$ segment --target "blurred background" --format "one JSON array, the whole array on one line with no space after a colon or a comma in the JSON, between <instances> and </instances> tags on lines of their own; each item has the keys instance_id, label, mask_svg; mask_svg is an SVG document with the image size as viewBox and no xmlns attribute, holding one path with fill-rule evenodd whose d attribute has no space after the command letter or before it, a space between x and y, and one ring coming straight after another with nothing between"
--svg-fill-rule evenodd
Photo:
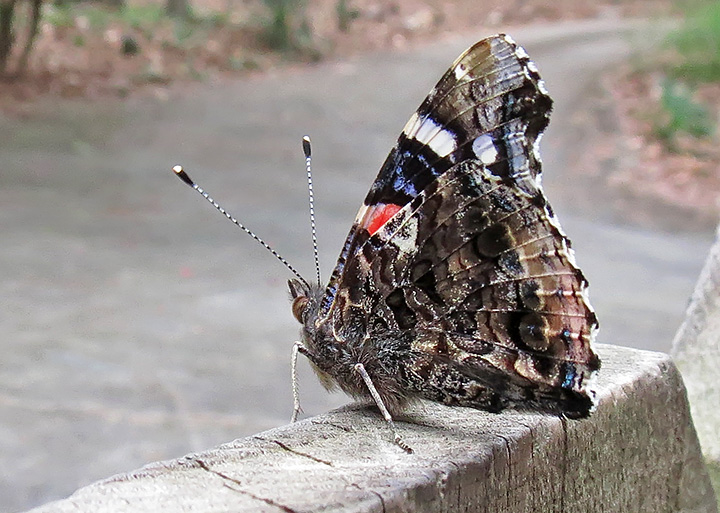
<instances>
[{"instance_id":1,"label":"blurred background","mask_svg":"<svg viewBox=\"0 0 720 513\"><path fill-rule=\"evenodd\" d=\"M316 205L323 279L328 277L361 200L405 122L456 56L476 40L497 32L509 32L534 58L556 103L543 148L545 190L573 242L601 322L599 342L667 352L712 239L718 215L718 119L720 67L720 3L715 1L625 0L456 0L451 2L346 0L194 0L140 1L4 0L0 5L0 425L0 511L17 512L69 494L81 485L161 459L173 458L288 422L291 413L290 352L300 328L291 315L286 283L290 273L171 174L178 162L222 205L272 245L307 277L314 276L301 136L313 136ZM345 396L326 394L302 359L300 385L305 416L349 402Z\"/></svg>"}]
</instances>

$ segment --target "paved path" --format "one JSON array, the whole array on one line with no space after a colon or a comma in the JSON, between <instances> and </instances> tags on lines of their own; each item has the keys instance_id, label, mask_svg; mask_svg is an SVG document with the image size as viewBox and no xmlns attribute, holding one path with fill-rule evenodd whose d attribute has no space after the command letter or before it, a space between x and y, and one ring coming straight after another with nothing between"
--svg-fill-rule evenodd
<instances>
[{"instance_id":1,"label":"paved path","mask_svg":"<svg viewBox=\"0 0 720 513\"><path fill-rule=\"evenodd\" d=\"M403 124L442 72L462 49L486 34L478 33L405 54L377 55L259 78L201 87L167 103L148 101L102 107L69 102L51 106L43 119L20 122L0 119L0 224L2 228L0 294L0 511L15 511L67 495L80 485L154 460L179 456L286 422L290 414L289 353L298 328L290 313L285 285L288 276L281 266L172 176L169 168L180 161L232 213L258 232L308 276L313 276L300 136L312 134L322 266L327 277L361 199ZM591 293L602 323L601 342L667 350L712 237L711 231L657 231L597 218L572 198L584 182L575 176L566 150L577 128L572 121L598 71L623 58L626 46L621 37L598 24L528 29L512 32L538 63L557 104L544 144L545 184L591 282ZM302 363L301 389L306 414L315 414L348 401L343 395L327 395Z\"/></svg>"}]
</instances>

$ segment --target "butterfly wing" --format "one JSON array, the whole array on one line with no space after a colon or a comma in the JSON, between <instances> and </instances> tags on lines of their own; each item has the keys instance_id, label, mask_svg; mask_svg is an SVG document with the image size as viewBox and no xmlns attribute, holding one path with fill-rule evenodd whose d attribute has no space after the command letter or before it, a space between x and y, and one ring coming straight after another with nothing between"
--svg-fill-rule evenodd
<instances>
[{"instance_id":1,"label":"butterfly wing","mask_svg":"<svg viewBox=\"0 0 720 513\"><path fill-rule=\"evenodd\" d=\"M491 172L531 191L536 187L535 177L540 173L540 161L533 146L547 125L552 103L533 64L522 49L507 36L497 35L480 41L464 52L443 76L406 125L372 185L346 240L320 306L320 314L329 312L345 270L345 263L379 227L419 194L427 185L454 165L470 158L479 158L488 165Z\"/></svg>"},{"instance_id":2,"label":"butterfly wing","mask_svg":"<svg viewBox=\"0 0 720 513\"><path fill-rule=\"evenodd\" d=\"M460 56L409 121L372 186L346 242L320 308L318 322L331 326L338 339L366 345L390 339L401 342L383 345L385 360L399 361L404 386L425 398L495 410L513 404L565 412L577 416L587 415L592 405L587 393L587 383L600 364L590 345L598 324L586 296L587 282L575 263L572 250L539 185L540 161L536 151L538 138L547 124L551 104L536 70L523 50L503 35L481 41Z\"/></svg>"},{"instance_id":3,"label":"butterfly wing","mask_svg":"<svg viewBox=\"0 0 720 513\"><path fill-rule=\"evenodd\" d=\"M550 211L543 207L543 196L529 197L491 174L478 160L468 160L450 169L419 196L417 209L407 208L368 240L353 267L369 267L369 282L383 284L376 292L381 296L370 309L368 338L383 330L409 330L413 337L410 347L411 361L407 379L424 395L444 402L489 407L513 403L565 411L585 415L591 406L586 393L587 382L600 365L590 346L598 324L586 297L587 282L575 264L570 245ZM448 373L468 383L458 390L443 384Z\"/></svg>"}]
</instances>

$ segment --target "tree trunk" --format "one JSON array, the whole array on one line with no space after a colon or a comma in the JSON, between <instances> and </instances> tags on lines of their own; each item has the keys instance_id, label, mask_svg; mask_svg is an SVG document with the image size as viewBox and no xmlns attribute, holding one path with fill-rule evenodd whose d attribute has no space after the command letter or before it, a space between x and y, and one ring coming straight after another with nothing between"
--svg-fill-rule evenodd
<instances>
[{"instance_id":1,"label":"tree trunk","mask_svg":"<svg viewBox=\"0 0 720 513\"><path fill-rule=\"evenodd\" d=\"M5 75L8 59L11 52L14 40L13 27L14 8L16 4L16 0L0 0L0 76Z\"/></svg>"},{"instance_id":2,"label":"tree trunk","mask_svg":"<svg viewBox=\"0 0 720 513\"><path fill-rule=\"evenodd\" d=\"M21 76L25 73L30 54L37 34L41 15L42 0L32 0L32 14L31 21L27 36L26 42L16 68L16 76Z\"/></svg>"}]
</instances>

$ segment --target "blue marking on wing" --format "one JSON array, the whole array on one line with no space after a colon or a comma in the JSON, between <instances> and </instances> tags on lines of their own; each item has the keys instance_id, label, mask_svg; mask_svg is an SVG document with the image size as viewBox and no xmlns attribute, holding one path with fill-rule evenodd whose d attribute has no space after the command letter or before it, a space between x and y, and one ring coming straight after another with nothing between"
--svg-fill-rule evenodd
<instances>
[{"instance_id":1,"label":"blue marking on wing","mask_svg":"<svg viewBox=\"0 0 720 513\"><path fill-rule=\"evenodd\" d=\"M336 294L337 288L334 283L328 285L325 291L325 294L321 302L320 307L320 312L327 312L331 305L333 301Z\"/></svg>"},{"instance_id":2,"label":"blue marking on wing","mask_svg":"<svg viewBox=\"0 0 720 513\"><path fill-rule=\"evenodd\" d=\"M573 381L576 376L576 370L573 364L566 363L566 369L567 367L565 378L561 386L563 388L572 388Z\"/></svg>"},{"instance_id":3,"label":"blue marking on wing","mask_svg":"<svg viewBox=\"0 0 720 513\"><path fill-rule=\"evenodd\" d=\"M395 165L391 173L391 186L394 191L400 192L411 198L415 198L427 184L428 180L418 181L418 173L429 173L430 176L435 177L439 176L444 170L433 166L428 160L426 155L412 151L404 151L396 161Z\"/></svg>"},{"instance_id":4,"label":"blue marking on wing","mask_svg":"<svg viewBox=\"0 0 720 513\"><path fill-rule=\"evenodd\" d=\"M399 191L404 193L409 196L414 197L418 195L418 191L416 189L414 184L405 177L402 173L396 172L392 182L392 186L395 191Z\"/></svg>"}]
</instances>

